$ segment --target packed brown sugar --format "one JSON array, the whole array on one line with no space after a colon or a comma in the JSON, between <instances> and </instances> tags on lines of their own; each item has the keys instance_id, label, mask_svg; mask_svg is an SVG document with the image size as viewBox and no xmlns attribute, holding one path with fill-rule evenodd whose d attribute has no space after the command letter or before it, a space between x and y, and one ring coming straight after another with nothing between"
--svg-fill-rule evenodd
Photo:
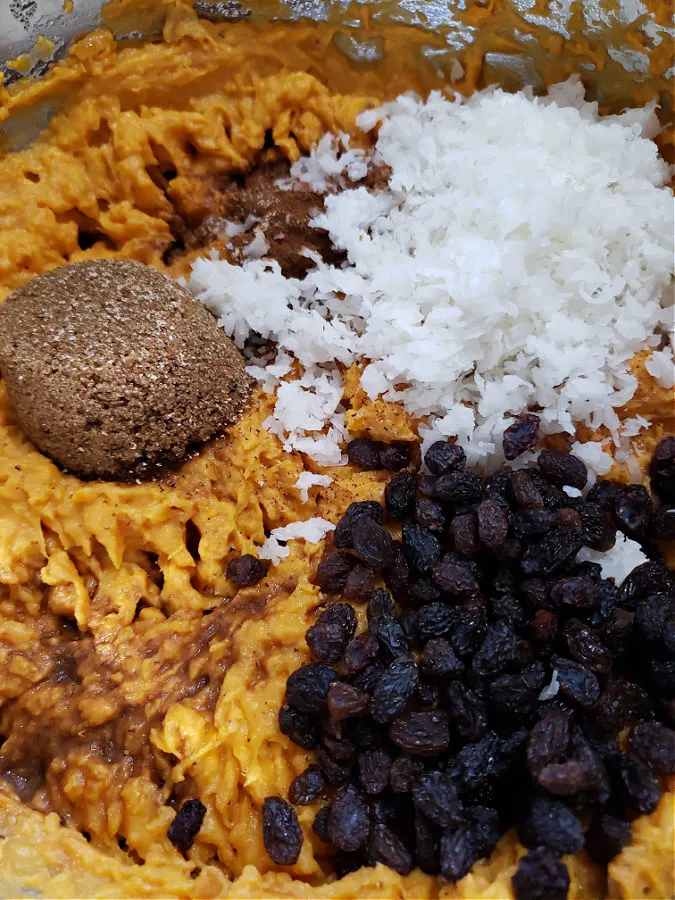
<instances>
[{"instance_id":1,"label":"packed brown sugar","mask_svg":"<svg viewBox=\"0 0 675 900\"><path fill-rule=\"evenodd\" d=\"M270 861L262 842L261 809L266 796L287 796L289 785L312 758L279 731L278 716L288 675L309 658L304 636L323 600L314 578L322 547L298 541L261 585L237 591L224 572L229 559L258 548L271 529L315 514L336 523L351 501L381 499L386 473L348 466L330 471L334 481L302 504L295 485L304 463L262 427L273 401L260 391L240 423L170 475L140 484L87 482L65 474L30 445L14 422L3 389L0 398L0 570L3 587L0 596L0 834L0 892L11 897L19 884L48 896L508 897L522 847L512 834L455 886L417 871L403 877L384 867L362 868L336 882L325 847L311 829L317 804L298 808L305 838L297 863L283 869ZM4 296L29 278L63 263L94 257L127 257L181 274L210 241L208 217L247 197L222 191L224 177L282 157L294 161L328 131L359 135L354 119L365 109L412 87L423 94L439 83L429 69L387 65L355 74L332 46L329 26L230 29L204 23L180 6L169 13L162 43L119 50L105 30L82 39L44 81L3 97L7 111L68 90L69 99L36 145L0 159L0 291ZM673 893L673 792L665 794L655 812L634 822L631 843L610 865L608 882L586 854L568 858L571 897L667 897ZM369 399L348 376L350 433L386 441L413 439L415 424L396 406ZM635 360L641 388L632 405L653 424L636 445L643 460L672 428L672 397ZM183 799L199 796L207 814L187 859L167 839L167 829ZM414 39L409 29L391 30L391 42ZM479 74L475 66L462 88L470 93Z\"/></svg>"}]
</instances>

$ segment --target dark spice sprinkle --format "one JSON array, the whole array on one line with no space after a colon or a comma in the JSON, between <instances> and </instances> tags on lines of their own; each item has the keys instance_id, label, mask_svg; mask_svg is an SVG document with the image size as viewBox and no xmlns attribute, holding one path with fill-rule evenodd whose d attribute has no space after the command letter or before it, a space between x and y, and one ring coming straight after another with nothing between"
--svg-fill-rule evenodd
<instances>
[{"instance_id":1,"label":"dark spice sprinkle","mask_svg":"<svg viewBox=\"0 0 675 900\"><path fill-rule=\"evenodd\" d=\"M181 852L186 853L190 850L201 827L206 811L205 805L198 799L190 799L185 801L169 827L167 835L170 842Z\"/></svg>"},{"instance_id":2,"label":"dark spice sprinkle","mask_svg":"<svg viewBox=\"0 0 675 900\"><path fill-rule=\"evenodd\" d=\"M267 572L268 566L267 562L249 554L245 554L240 557L230 560L227 566L226 572L228 579L234 583L237 587L248 587L256 584L264 577Z\"/></svg>"},{"instance_id":3,"label":"dark spice sprinkle","mask_svg":"<svg viewBox=\"0 0 675 900\"><path fill-rule=\"evenodd\" d=\"M313 830L333 848L336 877L379 862L405 874L415 866L452 882L464 876L477 860L490 855L503 833L513 825L529 849L512 880L516 900L556 900L567 896L570 878L561 857L584 848L603 867L630 842L630 821L655 809L663 792L660 778L675 773L675 575L666 568L654 542L663 538L668 508L655 506L644 487L599 481L584 498L569 498L559 486L586 486L586 466L569 454L543 450L537 467L511 472L504 468L485 479L465 469L463 450L441 441L426 452L429 474L414 475L411 446L389 448L367 441L352 450L363 457L376 446L379 462L392 470L407 460L385 489L386 515L401 522L401 541L391 540L381 503L352 503L332 535L335 549L320 563L315 581L325 591L342 597L322 612L305 636L316 662L301 667L287 679L286 705L279 712L280 729L294 742L316 753L316 761L292 783L288 796L296 804L312 803L325 793L334 798L317 813ZM617 529L639 541L649 558L617 587L596 564L575 562L582 545L604 552L613 546ZM665 503L673 479L675 441L661 445L651 467L652 485ZM290 859L300 847L285 807L278 807L273 823L281 836L272 846L275 861ZM359 635L352 604L367 604L367 628ZM542 689L554 683L556 694L540 700Z\"/></svg>"}]
</instances>

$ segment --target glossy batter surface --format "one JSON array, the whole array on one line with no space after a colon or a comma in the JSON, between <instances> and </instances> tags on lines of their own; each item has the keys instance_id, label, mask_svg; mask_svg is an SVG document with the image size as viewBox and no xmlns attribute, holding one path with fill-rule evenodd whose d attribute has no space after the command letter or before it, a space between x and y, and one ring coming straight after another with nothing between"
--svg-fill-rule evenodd
<instances>
[{"instance_id":1,"label":"glossy batter surface","mask_svg":"<svg viewBox=\"0 0 675 900\"><path fill-rule=\"evenodd\" d=\"M259 393L250 412L231 431L163 480L136 485L81 481L63 473L29 444L15 425L0 385L0 736L0 895L12 895L20 884L49 896L312 897L508 897L520 849L512 835L455 887L417 872L404 878L379 865L335 882L323 846L310 830L317 804L298 810L306 839L298 862L284 871L269 861L261 842L260 811L266 795L286 795L291 780L306 767L310 757L281 734L276 720L287 676L309 656L303 637L322 599L311 579L322 548L299 541L258 587L237 592L222 571L232 555L255 551L272 528L319 514L335 523L353 500L380 499L386 474L336 468L333 483L302 502L295 483L304 463L263 429L271 399ZM68 100L36 146L0 159L0 298L31 276L69 260L120 254L181 273L188 262L177 254L183 234L210 213L219 177L245 172L277 151L293 160L328 130L358 135L354 119L364 109L411 87L423 93L438 84L433 71L407 65L409 29L390 33L402 56L384 67L355 73L334 47L329 26L230 29L201 23L180 6L168 16L163 43L119 50L105 30L85 38L47 80L3 98L5 111L67 92ZM611 864L609 885L584 854L570 861L571 897L664 897L672 895L673 793L649 816L634 823L634 843ZM349 430L380 439L412 439L414 426L396 406L369 402L348 375ZM634 408L655 423L638 449L645 454L672 424L671 398L636 363L642 386ZM181 800L198 795L207 808L205 822L186 860L170 844L165 834Z\"/></svg>"}]
</instances>

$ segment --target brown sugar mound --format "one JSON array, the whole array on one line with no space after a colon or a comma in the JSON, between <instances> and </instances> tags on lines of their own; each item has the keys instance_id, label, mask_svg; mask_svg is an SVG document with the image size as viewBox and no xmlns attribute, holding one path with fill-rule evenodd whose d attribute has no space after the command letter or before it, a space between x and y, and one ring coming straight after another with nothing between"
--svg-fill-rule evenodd
<instances>
[{"instance_id":1,"label":"brown sugar mound","mask_svg":"<svg viewBox=\"0 0 675 900\"><path fill-rule=\"evenodd\" d=\"M250 384L241 355L210 314L187 290L151 267L127 260L95 260L63 266L29 281L14 292L0 308L0 367L19 426L39 449L68 470L89 477L123 478L147 475L159 465L180 461L192 446L213 436L239 419L250 397Z\"/></svg>"}]
</instances>

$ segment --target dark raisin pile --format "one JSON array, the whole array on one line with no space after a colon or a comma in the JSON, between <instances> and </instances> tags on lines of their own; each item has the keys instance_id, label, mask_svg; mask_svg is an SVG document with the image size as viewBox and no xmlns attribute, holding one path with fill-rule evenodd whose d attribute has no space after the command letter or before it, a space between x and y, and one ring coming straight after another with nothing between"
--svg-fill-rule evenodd
<instances>
[{"instance_id":1,"label":"dark raisin pile","mask_svg":"<svg viewBox=\"0 0 675 900\"><path fill-rule=\"evenodd\" d=\"M280 729L300 746L316 751L316 761L294 781L288 799L297 806L324 798L313 827L319 837L333 845L336 875L381 862L403 875L416 867L454 882L468 873L475 861L489 856L506 830L514 827L527 850L512 881L517 900L566 898L570 879L561 857L585 849L603 867L630 841L630 820L654 810L662 793L662 777L675 771L675 576L660 559L659 544L671 537L675 442L668 438L656 450L651 470L655 501L644 487L601 481L584 498L568 496L563 487L585 488L587 474L583 461L567 453L546 449L529 469L499 471L486 478L466 469L464 452L454 443L436 443L426 452L426 473L413 470L410 452L386 486L383 503L352 503L334 533L333 546L317 568L316 582L328 596L328 604L306 635L314 661L289 676ZM649 558L619 585L602 576L600 565L574 561L583 546L607 552L621 532L640 542ZM300 835L289 806L276 798L266 804L264 835L269 854L277 861L298 856ZM538 422L525 416L508 429L504 442L512 458L533 445ZM349 454L364 469L382 465L383 447L362 440ZM353 604L366 604L368 630L358 634ZM400 524L400 540L392 538L389 525Z\"/></svg>"}]
</instances>

